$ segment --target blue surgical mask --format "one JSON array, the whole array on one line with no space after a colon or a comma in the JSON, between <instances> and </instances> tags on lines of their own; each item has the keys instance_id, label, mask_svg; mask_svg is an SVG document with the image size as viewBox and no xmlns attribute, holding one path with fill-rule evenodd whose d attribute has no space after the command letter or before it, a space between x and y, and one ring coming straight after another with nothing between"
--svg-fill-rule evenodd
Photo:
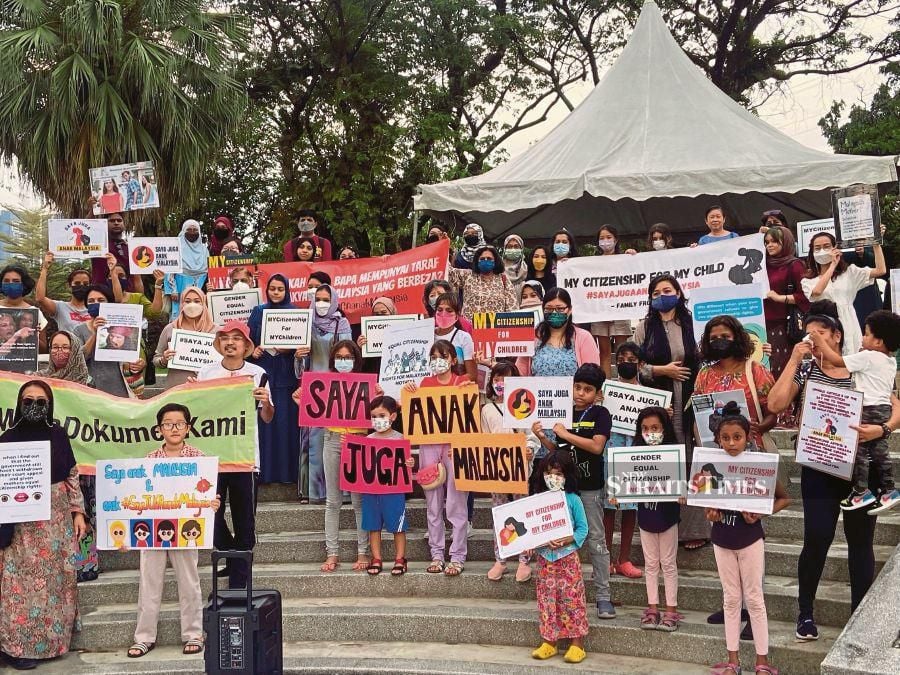
<instances>
[{"instance_id":1,"label":"blue surgical mask","mask_svg":"<svg viewBox=\"0 0 900 675\"><path fill-rule=\"evenodd\" d=\"M11 299L19 299L24 293L24 287L22 282L3 282L0 286L0 291L5 296Z\"/></svg>"},{"instance_id":2,"label":"blue surgical mask","mask_svg":"<svg viewBox=\"0 0 900 675\"><path fill-rule=\"evenodd\" d=\"M334 360L334 364L335 370L339 373L347 373L352 372L355 363L354 359L350 358L337 358Z\"/></svg>"},{"instance_id":3,"label":"blue surgical mask","mask_svg":"<svg viewBox=\"0 0 900 675\"><path fill-rule=\"evenodd\" d=\"M93 318L98 318L100 311L100 302L95 302L93 303L87 303L86 307L88 314Z\"/></svg>"},{"instance_id":4,"label":"blue surgical mask","mask_svg":"<svg viewBox=\"0 0 900 675\"><path fill-rule=\"evenodd\" d=\"M478 271L483 274L493 272L495 264L494 260L483 259L478 261Z\"/></svg>"},{"instance_id":5,"label":"blue surgical mask","mask_svg":"<svg viewBox=\"0 0 900 675\"><path fill-rule=\"evenodd\" d=\"M656 310L664 313L670 311L676 307L679 301L679 297L676 295L661 295L651 300L651 307Z\"/></svg>"},{"instance_id":6,"label":"blue surgical mask","mask_svg":"<svg viewBox=\"0 0 900 675\"><path fill-rule=\"evenodd\" d=\"M558 257L564 257L568 255L570 251L569 244L565 243L553 243L553 250L554 254Z\"/></svg>"}]
</instances>

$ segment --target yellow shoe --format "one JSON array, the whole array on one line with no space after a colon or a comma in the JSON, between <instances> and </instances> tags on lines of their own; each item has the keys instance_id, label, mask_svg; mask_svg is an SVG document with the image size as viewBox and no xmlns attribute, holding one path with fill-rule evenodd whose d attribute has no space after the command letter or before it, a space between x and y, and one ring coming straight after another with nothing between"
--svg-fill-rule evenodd
<instances>
[{"instance_id":1,"label":"yellow shoe","mask_svg":"<svg viewBox=\"0 0 900 675\"><path fill-rule=\"evenodd\" d=\"M580 647L573 644L569 647L564 656L564 661L568 663L581 663L586 657L586 651Z\"/></svg>"},{"instance_id":2,"label":"yellow shoe","mask_svg":"<svg viewBox=\"0 0 900 675\"><path fill-rule=\"evenodd\" d=\"M545 660L555 656L558 652L556 647L544 641L539 647L532 652L532 658L541 660Z\"/></svg>"}]
</instances>

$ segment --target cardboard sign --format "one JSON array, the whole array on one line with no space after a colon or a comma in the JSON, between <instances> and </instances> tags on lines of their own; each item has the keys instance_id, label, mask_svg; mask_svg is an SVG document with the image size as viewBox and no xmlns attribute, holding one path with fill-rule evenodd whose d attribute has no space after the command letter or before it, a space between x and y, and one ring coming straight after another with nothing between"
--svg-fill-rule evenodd
<instances>
[{"instance_id":1,"label":"cardboard sign","mask_svg":"<svg viewBox=\"0 0 900 675\"><path fill-rule=\"evenodd\" d=\"M546 491L537 494L493 507L492 512L494 533L500 556L506 558L518 555L527 550L539 548L552 541L573 535L573 527L564 491Z\"/></svg>"},{"instance_id":2,"label":"cardboard sign","mask_svg":"<svg viewBox=\"0 0 900 675\"><path fill-rule=\"evenodd\" d=\"M14 523L44 521L50 520L51 514L51 450L49 441L32 441L34 442L0 443L0 523Z\"/></svg>"},{"instance_id":3,"label":"cardboard sign","mask_svg":"<svg viewBox=\"0 0 900 675\"><path fill-rule=\"evenodd\" d=\"M833 217L813 220L797 222L797 256L802 259L808 255L812 239L818 234L827 233L835 236L835 225Z\"/></svg>"},{"instance_id":4,"label":"cardboard sign","mask_svg":"<svg viewBox=\"0 0 900 675\"><path fill-rule=\"evenodd\" d=\"M526 457L525 434L478 434L457 438L451 445L451 455L456 489L462 491L488 492L508 494L528 494L528 463Z\"/></svg>"},{"instance_id":5,"label":"cardboard sign","mask_svg":"<svg viewBox=\"0 0 900 675\"><path fill-rule=\"evenodd\" d=\"M361 334L366 337L366 342L362 348L362 357L382 357L384 346L384 334L387 329L396 325L406 324L420 320L420 316L416 314L407 314L403 315L373 316L361 318Z\"/></svg>"},{"instance_id":6,"label":"cardboard sign","mask_svg":"<svg viewBox=\"0 0 900 675\"><path fill-rule=\"evenodd\" d=\"M344 491L371 494L385 494L408 493L413 492L412 471L405 463L411 455L410 441L403 439L386 439L348 435L343 440L341 451L341 468L339 488Z\"/></svg>"},{"instance_id":7,"label":"cardboard sign","mask_svg":"<svg viewBox=\"0 0 900 675\"><path fill-rule=\"evenodd\" d=\"M100 303L100 317L106 318L106 324L98 328L94 354L94 361L109 361L131 363L136 362L140 359L141 336L143 320L143 307L139 305L112 303Z\"/></svg>"},{"instance_id":8,"label":"cardboard sign","mask_svg":"<svg viewBox=\"0 0 900 675\"><path fill-rule=\"evenodd\" d=\"M136 162L90 169L91 192L96 202L93 207L94 215L99 215L120 212L156 208L160 206L154 163L150 161Z\"/></svg>"},{"instance_id":9,"label":"cardboard sign","mask_svg":"<svg viewBox=\"0 0 900 675\"><path fill-rule=\"evenodd\" d=\"M255 307L262 304L262 291L258 287L247 290L231 291L217 291L207 294L207 303L213 323L218 326L224 325L227 321L234 320L246 323Z\"/></svg>"},{"instance_id":10,"label":"cardboard sign","mask_svg":"<svg viewBox=\"0 0 900 675\"><path fill-rule=\"evenodd\" d=\"M204 366L221 361L222 357L212 346L215 338L213 334L177 329L172 330L172 336L169 348L176 352L169 363L169 367L197 372Z\"/></svg>"},{"instance_id":11,"label":"cardboard sign","mask_svg":"<svg viewBox=\"0 0 900 675\"><path fill-rule=\"evenodd\" d=\"M606 448L609 474L607 484L608 494L621 502L676 501L686 494L685 445L659 445L657 446L623 447Z\"/></svg>"},{"instance_id":12,"label":"cardboard sign","mask_svg":"<svg viewBox=\"0 0 900 675\"><path fill-rule=\"evenodd\" d=\"M108 251L108 225L106 219L49 219L48 224L48 249L59 260L81 260L104 257Z\"/></svg>"},{"instance_id":13,"label":"cardboard sign","mask_svg":"<svg viewBox=\"0 0 900 675\"><path fill-rule=\"evenodd\" d=\"M738 407L729 409L730 414L740 414L750 420L749 406L744 390L730 390L711 394L696 394L691 397L691 404L694 408L695 418L695 434L701 446L714 448L718 447L715 441L715 432L724 416L723 411L728 403L735 403Z\"/></svg>"},{"instance_id":14,"label":"cardboard sign","mask_svg":"<svg viewBox=\"0 0 900 675\"><path fill-rule=\"evenodd\" d=\"M847 480L851 479L858 446L858 433L850 426L860 424L863 401L863 394L854 390L832 387L810 380L806 386L796 449L796 463Z\"/></svg>"},{"instance_id":15,"label":"cardboard sign","mask_svg":"<svg viewBox=\"0 0 900 675\"><path fill-rule=\"evenodd\" d=\"M656 406L666 408L671 404L671 392L651 388L618 381L606 380L602 386L603 406L609 411L612 418L612 431L630 437L635 436L637 417L644 408Z\"/></svg>"},{"instance_id":16,"label":"cardboard sign","mask_svg":"<svg viewBox=\"0 0 900 675\"><path fill-rule=\"evenodd\" d=\"M572 428L573 414L572 377L505 377L504 382L503 427L515 429L531 429L534 423L540 421L549 430L555 423L560 422L567 428Z\"/></svg>"},{"instance_id":17,"label":"cardboard sign","mask_svg":"<svg viewBox=\"0 0 900 675\"><path fill-rule=\"evenodd\" d=\"M870 246L882 243L880 208L877 185L856 184L848 187L831 190L832 208L838 245L842 247Z\"/></svg>"},{"instance_id":18,"label":"cardboard sign","mask_svg":"<svg viewBox=\"0 0 900 675\"><path fill-rule=\"evenodd\" d=\"M414 392L402 391L402 408L403 436L413 444L452 443L462 434L481 434L480 396L476 384L463 387L423 387Z\"/></svg>"},{"instance_id":19,"label":"cardboard sign","mask_svg":"<svg viewBox=\"0 0 900 675\"><path fill-rule=\"evenodd\" d=\"M180 240L176 237L134 237L129 240L129 262L131 274L148 274L158 269L166 273L181 273L183 269L181 255Z\"/></svg>"},{"instance_id":20,"label":"cardboard sign","mask_svg":"<svg viewBox=\"0 0 900 675\"><path fill-rule=\"evenodd\" d=\"M473 316L473 337L476 352L483 352L486 358L533 356L535 349L535 313L531 311L519 312L476 312Z\"/></svg>"},{"instance_id":21,"label":"cardboard sign","mask_svg":"<svg viewBox=\"0 0 900 675\"><path fill-rule=\"evenodd\" d=\"M0 307L0 370L22 373L32 373L37 370L38 362L38 351L39 321L37 309L24 309Z\"/></svg>"},{"instance_id":22,"label":"cardboard sign","mask_svg":"<svg viewBox=\"0 0 900 675\"><path fill-rule=\"evenodd\" d=\"M207 286L210 291L231 289L232 284L231 275L233 270L240 267L248 269L252 272L258 269L256 257L245 253L233 254L213 255L208 257L208 279Z\"/></svg>"},{"instance_id":23,"label":"cardboard sign","mask_svg":"<svg viewBox=\"0 0 900 675\"><path fill-rule=\"evenodd\" d=\"M891 297L892 311L896 314L900 313L900 269L892 269L890 272L890 281Z\"/></svg>"},{"instance_id":24,"label":"cardboard sign","mask_svg":"<svg viewBox=\"0 0 900 675\"><path fill-rule=\"evenodd\" d=\"M213 547L214 511L209 504L215 499L219 460L215 457L174 457L170 458L97 461L96 469L96 513L97 547L101 550L126 548L139 550L184 548L209 549Z\"/></svg>"},{"instance_id":25,"label":"cardboard sign","mask_svg":"<svg viewBox=\"0 0 900 675\"><path fill-rule=\"evenodd\" d=\"M264 309L261 334L260 347L267 348L295 349L301 347L307 347L311 345L312 311L308 309Z\"/></svg>"},{"instance_id":26,"label":"cardboard sign","mask_svg":"<svg viewBox=\"0 0 900 675\"><path fill-rule=\"evenodd\" d=\"M687 499L688 505L724 510L741 511L771 515L773 508L780 456L776 453L756 452L745 451L736 457L731 457L723 449L694 448Z\"/></svg>"},{"instance_id":27,"label":"cardboard sign","mask_svg":"<svg viewBox=\"0 0 900 675\"><path fill-rule=\"evenodd\" d=\"M689 303L693 318L694 335L699 339L703 334L709 320L720 315L729 315L737 319L748 333L754 348L752 359L769 368L769 356L763 352L763 345L768 341L763 303L765 293L760 285L756 284L716 287L705 287L696 289L690 294Z\"/></svg>"},{"instance_id":28,"label":"cardboard sign","mask_svg":"<svg viewBox=\"0 0 900 675\"><path fill-rule=\"evenodd\" d=\"M306 427L350 427L366 429L370 427L370 402L375 396L376 378L374 374L317 372L308 371L303 373L301 399L299 407L299 425Z\"/></svg>"},{"instance_id":29,"label":"cardboard sign","mask_svg":"<svg viewBox=\"0 0 900 675\"><path fill-rule=\"evenodd\" d=\"M421 320L388 326L383 333L383 348L378 381L386 395L399 399L401 394L401 387L408 382L419 383L425 376L430 375L429 362L429 351L435 339L434 332L434 319L430 318Z\"/></svg>"}]
</instances>

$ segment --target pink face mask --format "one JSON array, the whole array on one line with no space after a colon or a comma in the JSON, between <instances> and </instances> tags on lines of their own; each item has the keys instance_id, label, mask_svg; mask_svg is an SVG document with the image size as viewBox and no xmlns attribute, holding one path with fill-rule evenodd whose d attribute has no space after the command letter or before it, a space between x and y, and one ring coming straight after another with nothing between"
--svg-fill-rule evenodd
<instances>
[{"instance_id":1,"label":"pink face mask","mask_svg":"<svg viewBox=\"0 0 900 675\"><path fill-rule=\"evenodd\" d=\"M434 318L436 327L440 329L446 329L451 327L457 322L457 315L453 313L439 312L436 313Z\"/></svg>"},{"instance_id":2,"label":"pink face mask","mask_svg":"<svg viewBox=\"0 0 900 675\"><path fill-rule=\"evenodd\" d=\"M57 352L51 354L51 359L54 366L58 369L62 368L67 365L70 357L69 353L63 352Z\"/></svg>"}]
</instances>

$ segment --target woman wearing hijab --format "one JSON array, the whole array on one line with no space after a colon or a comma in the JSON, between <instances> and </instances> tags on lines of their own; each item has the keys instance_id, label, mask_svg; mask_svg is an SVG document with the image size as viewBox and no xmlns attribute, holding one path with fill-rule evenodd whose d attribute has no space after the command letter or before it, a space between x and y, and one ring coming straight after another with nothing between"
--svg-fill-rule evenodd
<instances>
[{"instance_id":1,"label":"woman wearing hijab","mask_svg":"<svg viewBox=\"0 0 900 675\"><path fill-rule=\"evenodd\" d=\"M230 238L234 236L234 225L231 219L223 214L214 219L212 236L210 239L208 248L210 255L221 255L223 244Z\"/></svg>"},{"instance_id":2,"label":"woman wearing hijab","mask_svg":"<svg viewBox=\"0 0 900 675\"><path fill-rule=\"evenodd\" d=\"M203 291L195 287L188 287L181 292L179 304L180 309L176 319L165 326L161 332L153 359L154 365L159 368L168 368L165 385L166 389L185 383L197 373L192 371L168 367L169 362L175 354L171 342L174 329L178 329L215 335L217 328L207 307L206 296Z\"/></svg>"},{"instance_id":3,"label":"woman wearing hijab","mask_svg":"<svg viewBox=\"0 0 900 675\"><path fill-rule=\"evenodd\" d=\"M23 384L19 391L12 424L0 437L2 443L50 441L50 494L46 496L50 503L50 520L0 525L0 649L9 665L16 669L33 669L42 661L60 656L68 652L77 613L77 593L74 554L77 542L86 534L87 528L75 459L67 434L53 419L53 395L50 385L38 379Z\"/></svg>"},{"instance_id":4,"label":"woman wearing hijab","mask_svg":"<svg viewBox=\"0 0 900 675\"><path fill-rule=\"evenodd\" d=\"M806 273L806 266L803 261L796 257L796 247L793 235L788 228L781 226L769 226L765 232L766 264L770 289L764 301L767 338L772 347L770 358L770 369L775 380L779 377L791 354L793 345L788 338L788 316L793 305L797 307L801 313L805 314L809 307L809 301L802 289L802 281Z\"/></svg>"},{"instance_id":5,"label":"woman wearing hijab","mask_svg":"<svg viewBox=\"0 0 900 675\"><path fill-rule=\"evenodd\" d=\"M272 403L275 409L274 417L271 424L262 425L258 428L260 453L260 482L265 483L296 483L299 475L300 455L300 437L295 431L300 410L291 395L297 387L298 381L294 366L295 349L264 349L257 346L248 360L263 368L268 376ZM252 343L260 345L262 331L263 311L269 309L298 309L289 301L289 283L281 273L270 276L265 288L266 303L254 308L248 321Z\"/></svg>"},{"instance_id":6,"label":"woman wearing hijab","mask_svg":"<svg viewBox=\"0 0 900 675\"><path fill-rule=\"evenodd\" d=\"M524 241L519 235L513 234L505 238L503 246L503 258L505 273L510 282L514 287L516 298L520 296L522 287L528 275L528 266L524 259Z\"/></svg>"},{"instance_id":7,"label":"woman wearing hijab","mask_svg":"<svg viewBox=\"0 0 900 675\"><path fill-rule=\"evenodd\" d=\"M464 247L457 254L453 262L452 268L468 270L472 268L473 261L476 253L479 249L487 245L484 237L483 230L480 225L473 223L466 224L463 234Z\"/></svg>"},{"instance_id":8,"label":"woman wearing hijab","mask_svg":"<svg viewBox=\"0 0 900 675\"><path fill-rule=\"evenodd\" d=\"M48 366L38 371L39 375L49 378L58 379L85 385L89 385L93 382L90 377L83 351L83 343L74 333L67 331L57 331L52 337L49 345L50 359Z\"/></svg>"},{"instance_id":9,"label":"woman wearing hijab","mask_svg":"<svg viewBox=\"0 0 900 675\"><path fill-rule=\"evenodd\" d=\"M182 260L183 271L179 273L166 275L164 285L164 292L170 296L172 305L170 315L176 318L179 314L179 308L180 298L185 289L192 287L202 288L206 282L208 270L208 260L210 251L201 239L200 224L197 220L189 219L183 223L179 238Z\"/></svg>"}]
</instances>

